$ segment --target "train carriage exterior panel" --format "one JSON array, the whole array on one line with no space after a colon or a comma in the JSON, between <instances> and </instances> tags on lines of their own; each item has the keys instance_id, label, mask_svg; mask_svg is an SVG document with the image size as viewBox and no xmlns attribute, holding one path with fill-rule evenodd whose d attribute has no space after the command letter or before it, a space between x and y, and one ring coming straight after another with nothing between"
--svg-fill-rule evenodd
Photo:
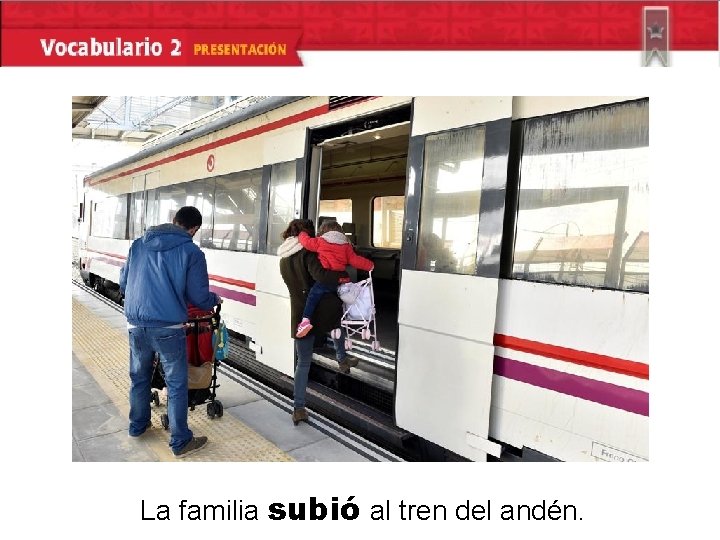
<instances>
[{"instance_id":1,"label":"train carriage exterior panel","mask_svg":"<svg viewBox=\"0 0 720 540\"><path fill-rule=\"evenodd\" d=\"M594 460L598 451L608 448L622 449L629 456L639 461L648 459L649 397L649 364L648 343L649 295L564 286L501 280L495 340L492 425L491 436L515 446L528 431L537 434L536 439L520 445L568 461Z\"/></svg>"}]
</instances>

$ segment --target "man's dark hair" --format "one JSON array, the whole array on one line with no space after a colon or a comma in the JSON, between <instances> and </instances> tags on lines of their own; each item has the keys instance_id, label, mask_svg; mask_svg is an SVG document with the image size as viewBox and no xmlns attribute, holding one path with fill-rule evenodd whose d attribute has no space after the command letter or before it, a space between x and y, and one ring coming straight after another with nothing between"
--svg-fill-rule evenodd
<instances>
[{"instance_id":1,"label":"man's dark hair","mask_svg":"<svg viewBox=\"0 0 720 540\"><path fill-rule=\"evenodd\" d=\"M179 209L175 215L173 223L187 230L189 230L194 227L200 227L202 224L202 215L198 209L192 206L186 206Z\"/></svg>"}]
</instances>

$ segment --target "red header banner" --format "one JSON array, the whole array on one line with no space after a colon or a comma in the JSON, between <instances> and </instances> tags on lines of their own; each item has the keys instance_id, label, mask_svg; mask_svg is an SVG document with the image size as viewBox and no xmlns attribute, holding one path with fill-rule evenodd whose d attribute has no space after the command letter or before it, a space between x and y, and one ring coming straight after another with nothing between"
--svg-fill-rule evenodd
<instances>
[{"instance_id":1,"label":"red header banner","mask_svg":"<svg viewBox=\"0 0 720 540\"><path fill-rule=\"evenodd\" d=\"M295 1L122 2L86 1L29 2L7 1L1 2L2 28L2 66L300 66L298 51L400 51L504 50L511 51L643 51L648 43L646 19L647 9L655 7L668 14L665 38L670 51L718 51L718 4L716 0L652 2L620 1L556 1L393 1Z\"/></svg>"},{"instance_id":2,"label":"red header banner","mask_svg":"<svg viewBox=\"0 0 720 540\"><path fill-rule=\"evenodd\" d=\"M206 30L154 28L150 29L124 28L78 29L44 28L40 29L8 29L3 31L3 40L7 45L2 47L2 65L29 66L300 66L301 62L296 50L301 31L289 29L228 29Z\"/></svg>"}]
</instances>

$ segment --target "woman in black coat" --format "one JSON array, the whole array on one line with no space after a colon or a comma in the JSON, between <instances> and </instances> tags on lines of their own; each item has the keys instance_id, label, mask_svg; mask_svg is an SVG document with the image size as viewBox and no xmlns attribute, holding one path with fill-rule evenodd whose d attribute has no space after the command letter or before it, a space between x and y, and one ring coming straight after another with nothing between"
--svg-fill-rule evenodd
<instances>
[{"instance_id":1,"label":"woman in black coat","mask_svg":"<svg viewBox=\"0 0 720 540\"><path fill-rule=\"evenodd\" d=\"M321 336L340 326L342 303L337 294L330 293L323 296L313 315L313 327L309 334L302 338L295 337L298 324L301 320L308 292L316 280L331 287L337 287L339 277L347 277L346 273L327 270L323 268L316 254L303 248L297 237L302 230L314 237L314 224L311 220L294 219L282 235L284 242L278 249L281 275L289 291L291 306L290 332L295 342L297 361L294 380L294 409L292 418L295 425L302 421L307 421L308 415L305 406L306 389L315 338ZM342 373L349 373L351 366L357 365L357 359L347 359L344 344L344 332L339 339L334 339L339 368Z\"/></svg>"}]
</instances>

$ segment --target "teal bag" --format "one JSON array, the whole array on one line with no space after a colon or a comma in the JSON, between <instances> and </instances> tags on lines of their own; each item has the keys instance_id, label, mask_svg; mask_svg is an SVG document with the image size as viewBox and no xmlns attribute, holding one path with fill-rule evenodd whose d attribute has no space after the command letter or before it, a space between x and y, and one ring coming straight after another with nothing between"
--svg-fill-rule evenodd
<instances>
[{"instance_id":1,"label":"teal bag","mask_svg":"<svg viewBox=\"0 0 720 540\"><path fill-rule=\"evenodd\" d=\"M229 337L226 325L223 321L220 321L219 326L213 334L213 347L215 351L215 359L219 361L226 360L229 356Z\"/></svg>"}]
</instances>

